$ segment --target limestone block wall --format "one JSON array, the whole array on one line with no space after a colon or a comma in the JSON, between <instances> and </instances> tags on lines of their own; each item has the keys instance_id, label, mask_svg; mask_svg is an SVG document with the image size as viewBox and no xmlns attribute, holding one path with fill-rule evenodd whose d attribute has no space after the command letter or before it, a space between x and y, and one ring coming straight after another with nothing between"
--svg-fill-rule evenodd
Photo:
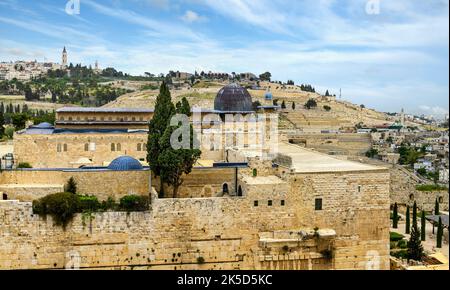
<instances>
[{"instance_id":1,"label":"limestone block wall","mask_svg":"<svg viewBox=\"0 0 450 290\"><path fill-rule=\"evenodd\" d=\"M38 269L61 268L78 264L82 268L114 269L323 269L365 269L375 264L374 268L389 269L389 174L385 171L357 172L289 175L284 176L242 177L239 181L243 188L244 197L234 197L158 199L153 191L151 211L143 213L116 213L112 212L93 214L92 219L78 214L65 230L54 226L50 217L45 220L32 214L30 203L20 203L12 201L0 201L0 269ZM264 247L261 242L261 233L314 231L315 227L322 229L333 229L337 236L325 241L318 238L297 241L299 246L290 248ZM314 210L314 200L318 197L323 198L323 211ZM327 258L320 250L331 249L331 257ZM199 263L202 257L205 263Z\"/></svg>"},{"instance_id":2,"label":"limestone block wall","mask_svg":"<svg viewBox=\"0 0 450 290\"><path fill-rule=\"evenodd\" d=\"M68 180L73 177L77 184L77 193L97 196L99 200L105 200L112 197L118 200L122 197L129 194L146 195L150 193L149 178L150 171L106 171L102 170L96 171L69 171L65 170L55 171L43 171L31 170L19 171L5 171L0 174L0 191L6 193L9 199L16 199L22 201L31 201L49 194L54 193L61 192Z\"/></svg>"},{"instance_id":3,"label":"limestone block wall","mask_svg":"<svg viewBox=\"0 0 450 290\"><path fill-rule=\"evenodd\" d=\"M41 135L36 135L16 134L14 137L14 154L17 163L26 162L30 163L35 168L77 168L84 164L77 164L76 162L83 158L91 159L92 163L88 166L104 166L105 162L110 162L116 158L122 156L127 155L139 160L145 161L147 156L145 145L147 142L147 134L143 133L137 134L67 134ZM95 144L95 150L85 150L86 144ZM114 152L110 145L115 144ZM58 153L58 146L62 149Z\"/></svg>"}]
</instances>

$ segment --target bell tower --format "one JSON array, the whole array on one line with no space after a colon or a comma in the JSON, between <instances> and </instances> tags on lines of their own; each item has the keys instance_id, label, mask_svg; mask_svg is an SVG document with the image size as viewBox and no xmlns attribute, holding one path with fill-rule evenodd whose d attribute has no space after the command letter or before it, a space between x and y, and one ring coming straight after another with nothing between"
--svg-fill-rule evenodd
<instances>
[{"instance_id":1,"label":"bell tower","mask_svg":"<svg viewBox=\"0 0 450 290\"><path fill-rule=\"evenodd\" d=\"M64 47L62 54L62 66L67 67L68 59L68 57L66 47Z\"/></svg>"}]
</instances>

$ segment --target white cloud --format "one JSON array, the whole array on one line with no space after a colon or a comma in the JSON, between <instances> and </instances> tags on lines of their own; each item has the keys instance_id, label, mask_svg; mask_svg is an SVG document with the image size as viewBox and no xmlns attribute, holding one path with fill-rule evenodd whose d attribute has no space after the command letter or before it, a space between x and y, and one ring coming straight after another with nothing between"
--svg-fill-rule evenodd
<instances>
[{"instance_id":1,"label":"white cloud","mask_svg":"<svg viewBox=\"0 0 450 290\"><path fill-rule=\"evenodd\" d=\"M180 18L184 21L188 23L201 22L203 22L207 20L206 17L201 16L197 13L191 10L187 10L183 16Z\"/></svg>"}]
</instances>

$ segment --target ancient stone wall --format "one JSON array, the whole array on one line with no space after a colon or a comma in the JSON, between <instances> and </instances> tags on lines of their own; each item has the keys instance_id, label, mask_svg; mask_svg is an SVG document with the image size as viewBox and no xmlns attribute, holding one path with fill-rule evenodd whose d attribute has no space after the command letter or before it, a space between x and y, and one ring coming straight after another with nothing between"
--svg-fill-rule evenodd
<instances>
[{"instance_id":1,"label":"ancient stone wall","mask_svg":"<svg viewBox=\"0 0 450 290\"><path fill-rule=\"evenodd\" d=\"M50 217L46 220L32 214L31 204L12 201L0 201L0 269L42 269L70 267L77 264L82 268L119 269L359 269L374 268L389 269L389 177L386 171L350 173L298 174L281 178L274 176L255 177L244 176L238 181L243 189L243 197L226 197L183 199L158 199L153 191L151 211L143 213L99 213L92 216L77 215L65 230L54 226ZM318 197L323 198L323 211L315 211L314 201Z\"/></svg>"},{"instance_id":2,"label":"ancient stone wall","mask_svg":"<svg viewBox=\"0 0 450 290\"><path fill-rule=\"evenodd\" d=\"M130 156L138 160L145 161L147 153L146 151L147 133L131 134L64 134L42 135L36 135L16 134L14 137L14 154L17 163L26 162L30 163L35 168L78 168L83 165L94 166L104 166L105 162L109 163L118 157L126 155ZM92 163L88 164L78 163L82 159L89 159ZM114 150L111 148L114 143Z\"/></svg>"}]
</instances>

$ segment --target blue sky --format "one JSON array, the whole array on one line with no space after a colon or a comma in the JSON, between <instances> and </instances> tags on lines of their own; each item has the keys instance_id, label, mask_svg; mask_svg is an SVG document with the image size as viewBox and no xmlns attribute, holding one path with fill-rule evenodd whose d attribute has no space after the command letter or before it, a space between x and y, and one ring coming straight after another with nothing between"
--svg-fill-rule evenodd
<instances>
[{"instance_id":1,"label":"blue sky","mask_svg":"<svg viewBox=\"0 0 450 290\"><path fill-rule=\"evenodd\" d=\"M62 46L67 46L71 63L93 64L97 59L103 68L109 66L134 74L167 72L171 70L189 71L252 72L259 74L265 71L272 72L274 79L285 81L292 78L297 83L309 83L323 92L327 89L336 94L342 89L344 99L383 111L399 111L403 106L408 113L441 116L448 113L449 103L449 5L448 0L379 0L379 7L370 5L378 0L126 0L81 0L80 15L68 15L65 10L67 0L0 0L0 62L20 59L59 62Z\"/></svg>"}]
</instances>

